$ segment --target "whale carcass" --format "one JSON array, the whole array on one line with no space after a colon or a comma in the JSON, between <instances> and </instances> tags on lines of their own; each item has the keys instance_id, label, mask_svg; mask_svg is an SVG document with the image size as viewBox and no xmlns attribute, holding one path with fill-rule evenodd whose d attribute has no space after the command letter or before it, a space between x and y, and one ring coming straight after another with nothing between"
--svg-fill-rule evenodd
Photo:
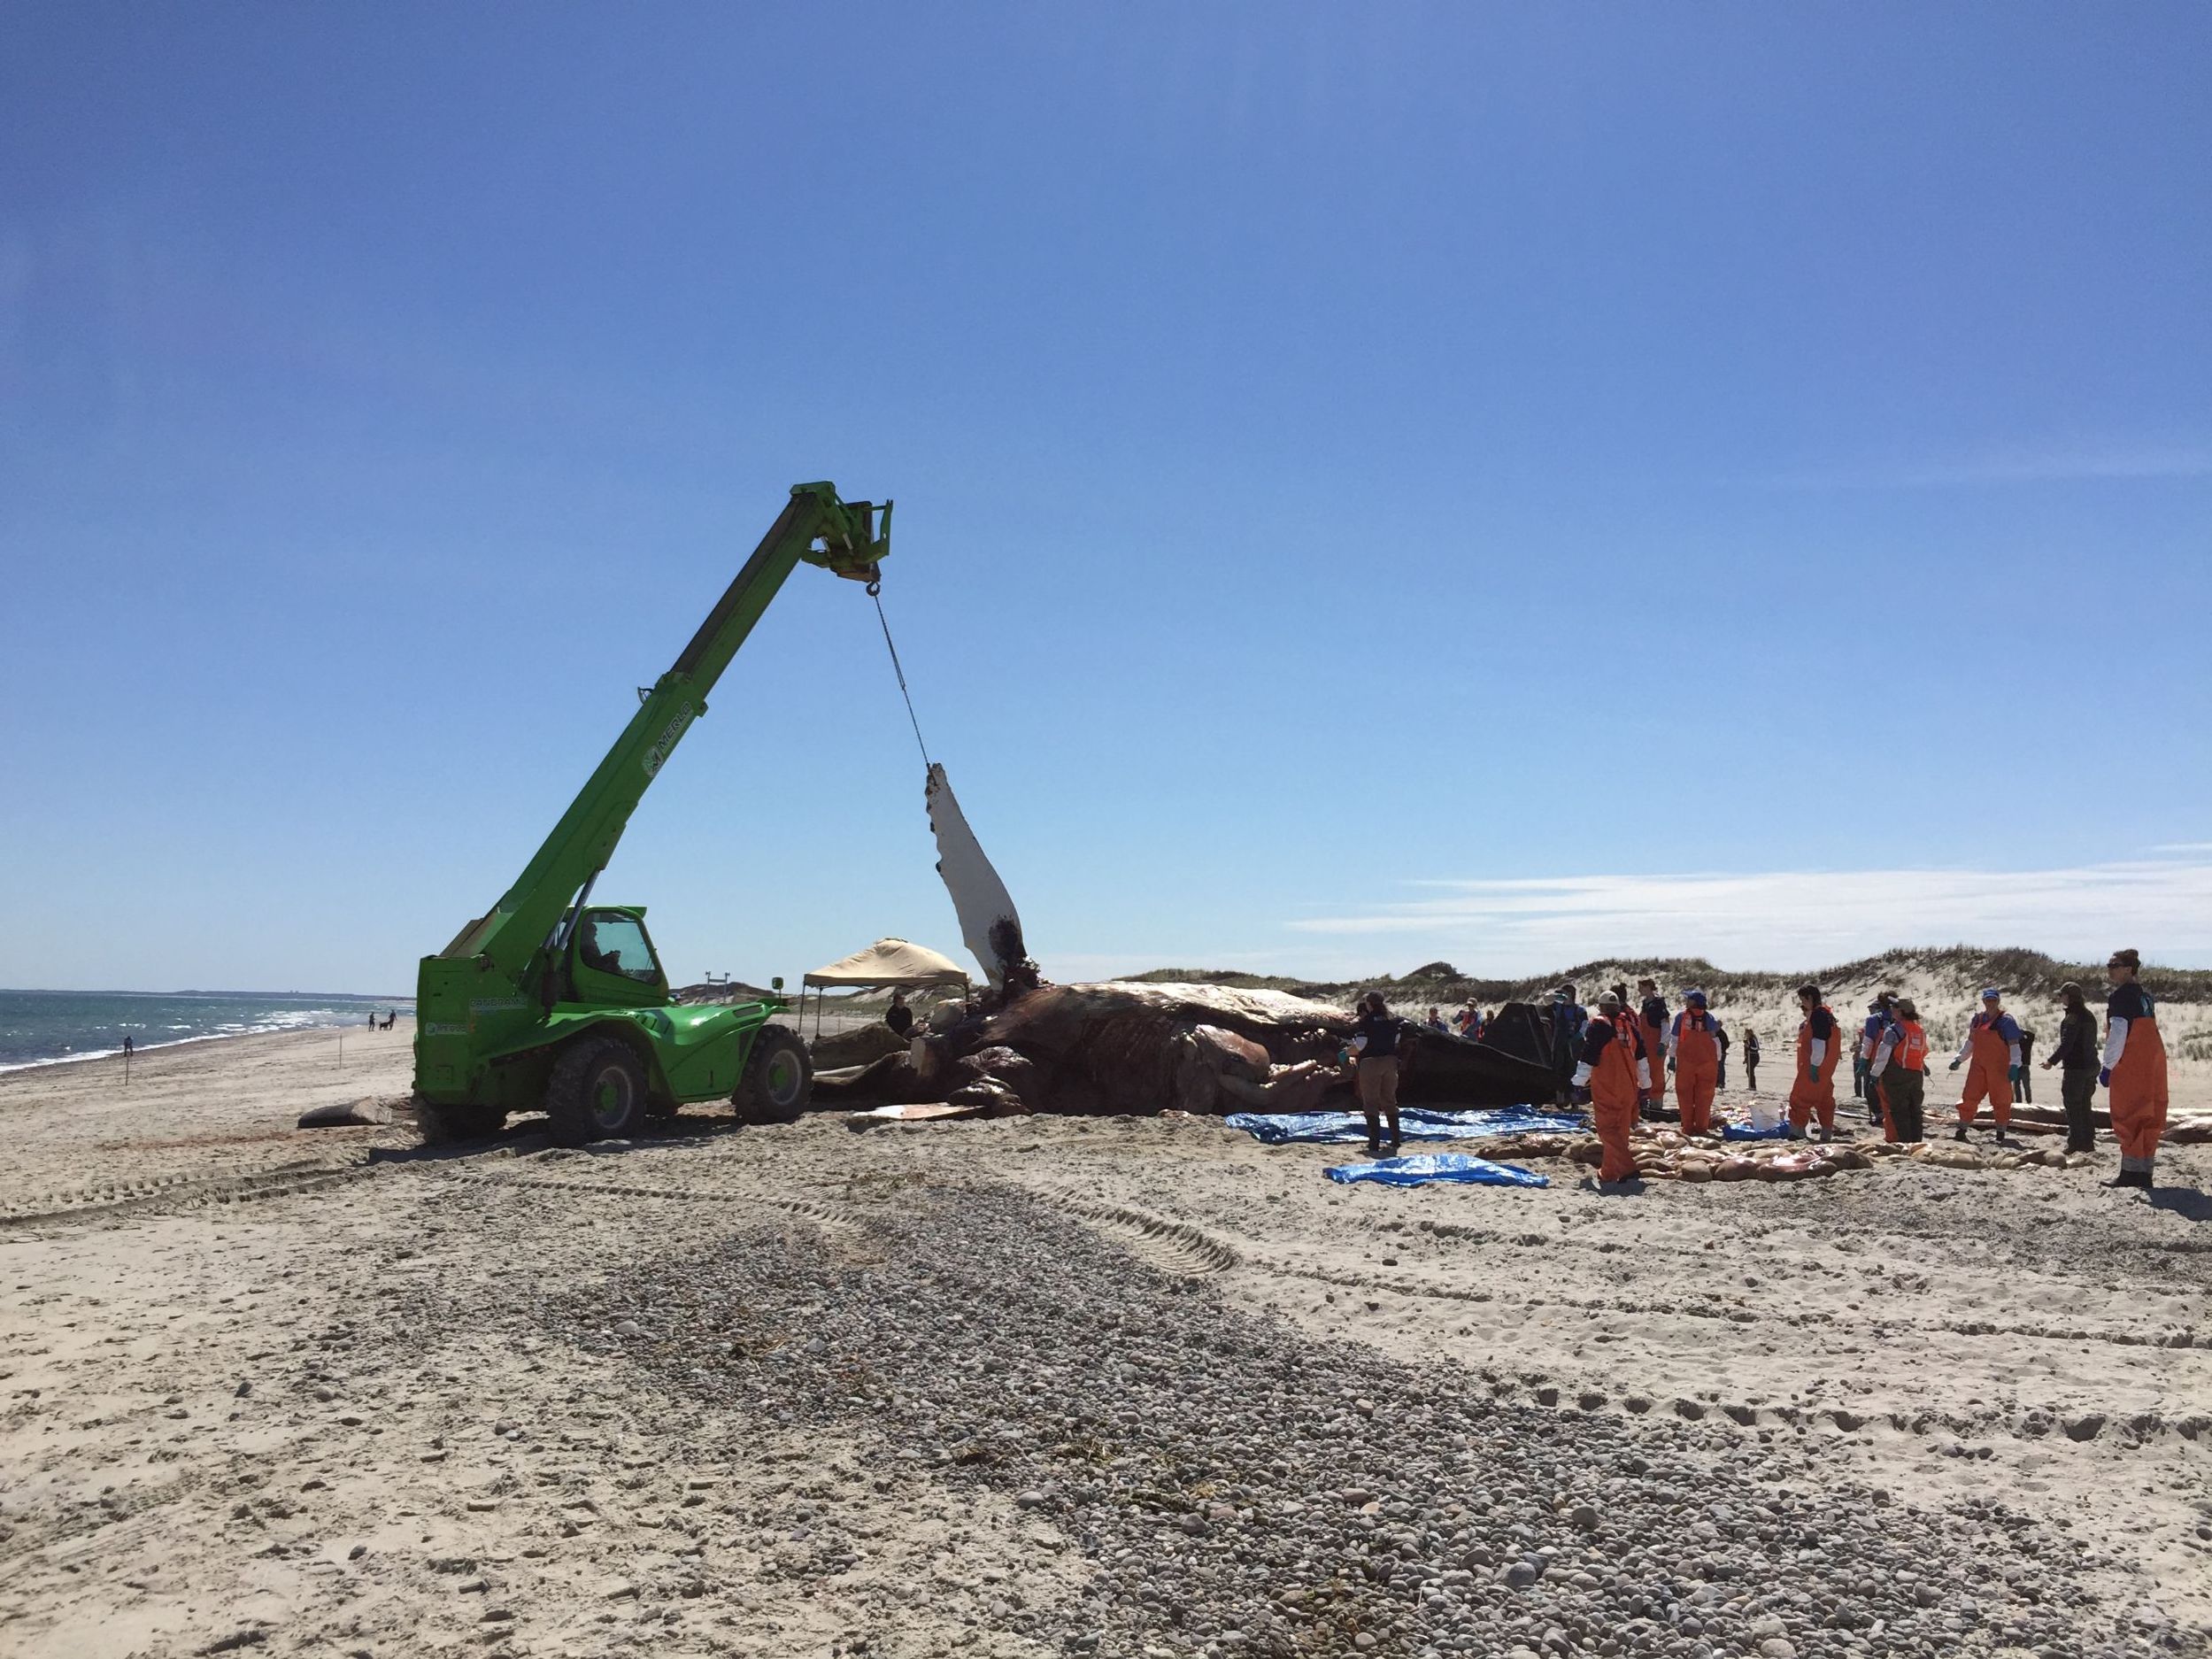
<instances>
[{"instance_id":1,"label":"whale carcass","mask_svg":"<svg viewBox=\"0 0 2212 1659\"><path fill-rule=\"evenodd\" d=\"M1043 985L1011 998L996 1012L915 1039L907 1053L890 1057L854 1076L818 1078L817 1095L824 1104L947 1101L990 1111L1146 1115L1173 1108L1206 1115L1246 1110L1298 1112L1346 1103L1352 1081L1339 1057L1352 1033L1353 1015L1344 1007L1278 992L1192 984L1108 983ZM1527 1005L1507 1005L1483 1042L1409 1023L1402 1046L1400 1098L1412 1104L1499 1106L1547 1101L1556 1088L1545 1022Z\"/></svg>"}]
</instances>

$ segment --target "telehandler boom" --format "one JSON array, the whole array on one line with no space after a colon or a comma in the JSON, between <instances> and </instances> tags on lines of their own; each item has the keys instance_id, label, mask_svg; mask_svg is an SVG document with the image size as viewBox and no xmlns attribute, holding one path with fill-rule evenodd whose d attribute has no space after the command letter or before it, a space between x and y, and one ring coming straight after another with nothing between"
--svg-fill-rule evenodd
<instances>
[{"instance_id":1,"label":"telehandler boom","mask_svg":"<svg viewBox=\"0 0 2212 1659\"><path fill-rule=\"evenodd\" d=\"M543 1109L557 1138L570 1145L630 1133L644 1118L673 1115L683 1103L730 1099L746 1121L789 1121L804 1110L811 1092L811 1066L804 1045L769 1016L787 1006L779 999L734 1006L678 1006L636 907L593 901L592 890L638 804L770 601L801 561L874 586L887 552L892 504L844 503L826 482L796 485L784 509L670 669L648 691L622 733L499 903L419 966L414 1084L419 1111L431 1134L459 1138L493 1133L512 1112Z\"/></svg>"}]
</instances>

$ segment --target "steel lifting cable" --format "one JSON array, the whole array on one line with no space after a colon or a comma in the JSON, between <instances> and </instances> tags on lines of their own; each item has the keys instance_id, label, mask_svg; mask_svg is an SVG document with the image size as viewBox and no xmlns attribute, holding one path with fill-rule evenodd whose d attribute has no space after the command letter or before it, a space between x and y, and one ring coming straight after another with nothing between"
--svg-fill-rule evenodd
<instances>
[{"instance_id":1,"label":"steel lifting cable","mask_svg":"<svg viewBox=\"0 0 2212 1659\"><path fill-rule=\"evenodd\" d=\"M874 602L897 679L926 768L931 764L918 721L910 691L880 598L880 581L872 581L867 585L867 591Z\"/></svg>"}]
</instances>

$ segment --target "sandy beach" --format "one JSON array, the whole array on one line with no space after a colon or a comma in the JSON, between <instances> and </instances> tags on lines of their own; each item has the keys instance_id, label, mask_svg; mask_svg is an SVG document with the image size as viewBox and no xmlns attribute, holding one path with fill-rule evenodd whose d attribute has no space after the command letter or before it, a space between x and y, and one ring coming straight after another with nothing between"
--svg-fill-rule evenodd
<instances>
[{"instance_id":1,"label":"sandy beach","mask_svg":"<svg viewBox=\"0 0 2212 1659\"><path fill-rule=\"evenodd\" d=\"M693 1109L653 1139L566 1152L520 1119L496 1143L427 1153L408 1123L302 1132L300 1111L342 1100L404 1103L410 1064L405 1030L284 1033L142 1056L127 1094L106 1061L0 1076L9 1177L0 1206L0 1648L25 1655L297 1654L1286 1654L2067 1655L2205 1652L2212 1616L2212 1209L2203 1148L2170 1150L2154 1196L2102 1191L2100 1169L1959 1170L1891 1163L1826 1181L1589 1192L1563 1163L1545 1191L1347 1189L1322 1178L1339 1149L1267 1147L1200 1119L1014 1119L853 1132L837 1114L764 1130Z\"/></svg>"}]
</instances>

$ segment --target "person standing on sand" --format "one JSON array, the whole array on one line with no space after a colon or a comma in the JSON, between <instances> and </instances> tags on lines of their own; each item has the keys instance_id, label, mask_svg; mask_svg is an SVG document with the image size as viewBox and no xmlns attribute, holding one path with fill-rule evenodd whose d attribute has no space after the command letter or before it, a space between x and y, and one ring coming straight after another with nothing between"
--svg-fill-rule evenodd
<instances>
[{"instance_id":1,"label":"person standing on sand","mask_svg":"<svg viewBox=\"0 0 2212 1659\"><path fill-rule=\"evenodd\" d=\"M1553 992L1549 1011L1553 1067L1558 1078L1557 1104L1568 1105L1571 1086L1570 1079L1577 1061L1577 1047L1588 1020L1587 1011L1576 1000L1576 986L1568 982Z\"/></svg>"},{"instance_id":2,"label":"person standing on sand","mask_svg":"<svg viewBox=\"0 0 2212 1659\"><path fill-rule=\"evenodd\" d=\"M1638 1019L1627 1012L1618 993L1609 992L1601 999L1597 1016L1587 1024L1572 1083L1575 1096L1592 1103L1593 1124L1603 1151L1598 1180L1600 1184L1622 1184L1636 1177L1637 1169L1630 1146L1630 1135L1638 1115L1639 1103L1654 1087L1650 1061L1638 1053Z\"/></svg>"},{"instance_id":3,"label":"person standing on sand","mask_svg":"<svg viewBox=\"0 0 2212 1659\"><path fill-rule=\"evenodd\" d=\"M2079 983L2069 981L2061 986L2062 1022L2055 1046L2042 1065L2045 1069L2062 1066L2062 1100L2068 1125L2067 1150L2070 1154L2093 1152L2094 1133L2092 1117L2100 1061L2096 1020Z\"/></svg>"},{"instance_id":4,"label":"person standing on sand","mask_svg":"<svg viewBox=\"0 0 2212 1659\"><path fill-rule=\"evenodd\" d=\"M1713 1023L1713 1030L1718 1053L1715 1079L1715 1090L1726 1087L1726 1073L1729 1052L1731 1046L1731 1039L1722 1023L1716 1020Z\"/></svg>"},{"instance_id":5,"label":"person standing on sand","mask_svg":"<svg viewBox=\"0 0 2212 1659\"><path fill-rule=\"evenodd\" d=\"M1744 1042L1744 1062L1746 1076L1746 1087L1749 1092L1757 1093L1756 1074L1761 1053L1760 1038L1755 1031L1747 1031Z\"/></svg>"},{"instance_id":6,"label":"person standing on sand","mask_svg":"<svg viewBox=\"0 0 2212 1659\"><path fill-rule=\"evenodd\" d=\"M2169 1112L2167 1061L2151 997L2138 982L2140 962L2137 950L2116 951L2108 962L2108 976L2113 988L2108 1001L2106 1040L2099 1081L2107 1087L2114 1133L2121 1149L2121 1169L2108 1186L2152 1189L2154 1157Z\"/></svg>"},{"instance_id":7,"label":"person standing on sand","mask_svg":"<svg viewBox=\"0 0 2212 1659\"><path fill-rule=\"evenodd\" d=\"M1797 1042L1797 1070L1789 1093L1788 1138L1802 1138L1816 1116L1822 1141L1832 1140L1836 1105L1834 1081L1843 1046L1840 1028L1832 1012L1822 1001L1819 988L1808 983L1799 987L1798 997L1803 1015Z\"/></svg>"},{"instance_id":8,"label":"person standing on sand","mask_svg":"<svg viewBox=\"0 0 2212 1659\"><path fill-rule=\"evenodd\" d=\"M1892 1022L1891 1009L1899 993L1884 989L1869 1003L1868 1017L1862 1027L1854 1061L1857 1083L1854 1092L1861 1096L1867 1101L1870 1123L1886 1123L1877 1088L1873 1080L1873 1058Z\"/></svg>"},{"instance_id":9,"label":"person standing on sand","mask_svg":"<svg viewBox=\"0 0 2212 1659\"><path fill-rule=\"evenodd\" d=\"M1701 989L1686 992L1684 1010L1676 1017L1669 1035L1668 1062L1675 1076L1675 1089L1682 1132L1685 1135L1704 1135L1711 1132L1712 1105L1717 1084L1720 1049L1707 1007L1707 996Z\"/></svg>"},{"instance_id":10,"label":"person standing on sand","mask_svg":"<svg viewBox=\"0 0 2212 1659\"><path fill-rule=\"evenodd\" d=\"M1638 980L1639 1009L1638 1022L1644 1053L1650 1059L1654 1078L1650 1093L1653 1104L1663 1100L1666 1086L1661 1072L1663 1056L1668 1055L1669 1011L1667 1003L1658 993L1657 981L1648 977Z\"/></svg>"},{"instance_id":11,"label":"person standing on sand","mask_svg":"<svg viewBox=\"0 0 2212 1659\"><path fill-rule=\"evenodd\" d=\"M1395 1155L1402 1144L1397 1093L1399 1067L1399 1052L1400 1022L1390 1013L1381 993L1370 991L1359 1000L1351 1046L1356 1069L1357 1091L1368 1130L1367 1148L1370 1157L1382 1155L1379 1117L1387 1117L1390 1152Z\"/></svg>"},{"instance_id":12,"label":"person standing on sand","mask_svg":"<svg viewBox=\"0 0 2212 1659\"><path fill-rule=\"evenodd\" d=\"M1972 1017L1965 1038L1948 1069L1954 1071L1972 1058L1957 1113L1959 1121L1954 1138L1963 1142L1976 1120L1979 1102L1986 1097L1991 1106L1999 1145L2009 1145L2008 1130L2013 1099L2013 1084L2023 1071L2019 1027L2001 1007L2001 991L1992 985L1981 991L1982 1011Z\"/></svg>"},{"instance_id":13,"label":"person standing on sand","mask_svg":"<svg viewBox=\"0 0 2212 1659\"><path fill-rule=\"evenodd\" d=\"M1884 990L1869 1004L1854 1059L1854 1097L1866 1100L1869 1103L1870 1115L1876 1115L1874 1094L1870 1083L1873 1055L1889 1022L1889 1009L1896 993Z\"/></svg>"},{"instance_id":14,"label":"person standing on sand","mask_svg":"<svg viewBox=\"0 0 2212 1659\"><path fill-rule=\"evenodd\" d=\"M1890 1005L1884 1029L1870 1064L1870 1085L1881 1105L1886 1141L1919 1144L1924 1138L1924 1092L1927 1040L1913 999L1896 996Z\"/></svg>"},{"instance_id":15,"label":"person standing on sand","mask_svg":"<svg viewBox=\"0 0 2212 1659\"><path fill-rule=\"evenodd\" d=\"M2036 1032L2031 1029L2022 1026L2021 1030L2020 1053L2021 1063L2018 1075L2013 1082L2015 1104L2032 1104L2032 1051L2036 1039Z\"/></svg>"}]
</instances>

